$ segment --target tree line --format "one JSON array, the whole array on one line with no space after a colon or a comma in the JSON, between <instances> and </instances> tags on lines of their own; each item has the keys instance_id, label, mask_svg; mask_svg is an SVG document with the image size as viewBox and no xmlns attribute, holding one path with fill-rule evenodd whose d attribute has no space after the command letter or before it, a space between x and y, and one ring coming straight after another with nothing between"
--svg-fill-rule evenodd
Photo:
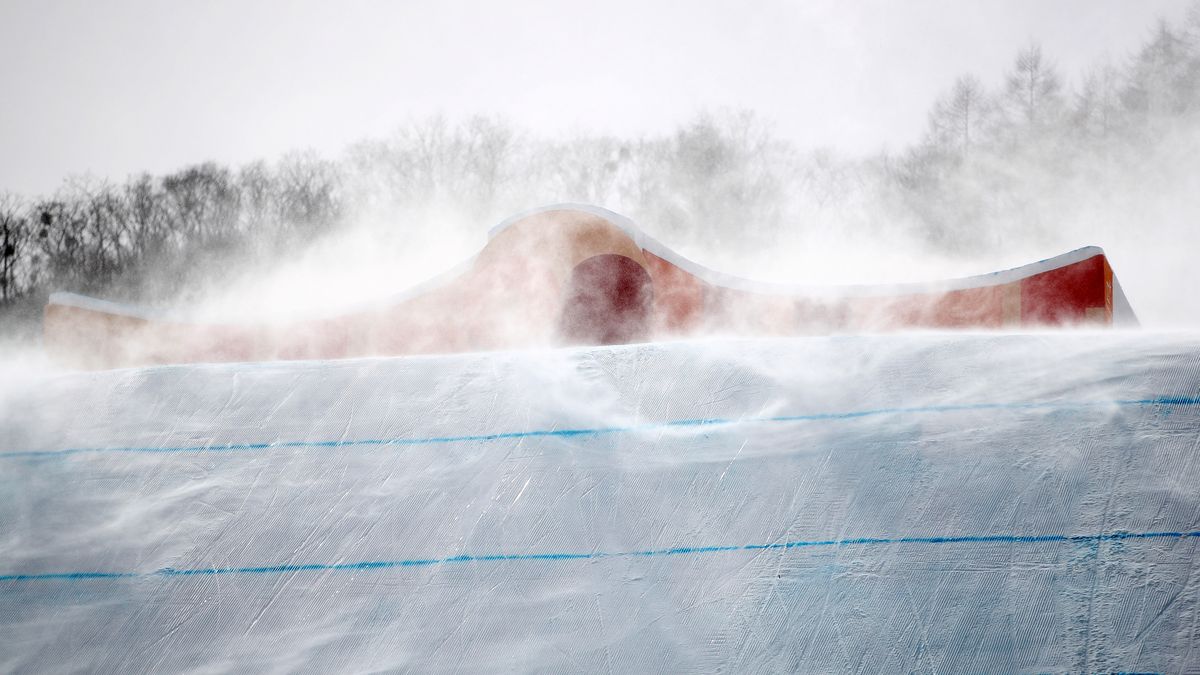
<instances>
[{"instance_id":1,"label":"tree line","mask_svg":"<svg viewBox=\"0 0 1200 675\"><path fill-rule=\"evenodd\" d=\"M1124 189L1141 182L1138 169L1195 172L1200 165L1174 161L1170 146L1179 143L1195 150L1200 123L1200 6L1197 2L1181 25L1160 20L1140 49L1124 62L1098 62L1074 84L1068 83L1038 44L1020 49L999 87L990 90L976 75L961 75L933 106L924 140L898 157L881 159L886 170L881 186L889 199L929 241L948 247L984 247L1003 243L1004 238L1050 232L1055 219L1062 219L1084 199L1095 198L1106 189Z\"/></svg>"},{"instance_id":2,"label":"tree line","mask_svg":"<svg viewBox=\"0 0 1200 675\"><path fill-rule=\"evenodd\" d=\"M487 116L452 122L440 116L407 124L387 138L360 141L333 160L306 151L234 168L208 162L160 176L141 174L120 183L73 177L50 197L0 196L0 320L6 333L32 329L49 291L63 289L152 304L176 301L240 264L270 261L361 222L383 222L402 228L432 213L452 213L457 221L486 224L517 211L551 201L583 201L609 206L652 228L657 235L729 242L730 246L761 247L783 232L823 227L856 228L900 227L935 250L970 251L1046 232L1084 193L1129 180L1135 168L1184 150L1200 149L1200 3L1179 23L1160 21L1137 52L1122 60L1102 62L1071 83L1036 43L1020 49L996 87L973 75L961 75L932 106L924 138L903 152L847 159L828 149L802 149L772 133L771 125L750 111L702 114L671 133L630 139L588 134L552 140Z\"/></svg>"}]
</instances>

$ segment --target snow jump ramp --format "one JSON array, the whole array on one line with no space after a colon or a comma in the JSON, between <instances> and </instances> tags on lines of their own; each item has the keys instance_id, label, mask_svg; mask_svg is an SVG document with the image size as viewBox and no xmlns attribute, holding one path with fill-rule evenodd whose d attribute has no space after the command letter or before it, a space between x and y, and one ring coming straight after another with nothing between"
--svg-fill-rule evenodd
<instances>
[{"instance_id":1,"label":"snow jump ramp","mask_svg":"<svg viewBox=\"0 0 1200 675\"><path fill-rule=\"evenodd\" d=\"M484 354L277 363L187 365L39 376L7 390L0 409L0 671L418 671L1193 672L1200 668L1200 459L1200 339L1190 336L1073 332L1024 335L940 335L704 341Z\"/></svg>"},{"instance_id":2,"label":"snow jump ramp","mask_svg":"<svg viewBox=\"0 0 1200 675\"><path fill-rule=\"evenodd\" d=\"M61 362L78 367L99 368L189 362L348 358L359 356L462 352L584 344L601 345L716 335L767 336L853 334L911 329L958 329L1136 325L1136 318L1101 248L1087 247L1017 268L972 277L924 283L822 287L762 283L723 274L686 259L640 230L631 220L610 211L589 205L568 204L545 207L512 217L493 228L481 253L440 277L387 300L337 316L278 324L213 324L68 293L54 293L45 312L44 342L49 353Z\"/></svg>"}]
</instances>

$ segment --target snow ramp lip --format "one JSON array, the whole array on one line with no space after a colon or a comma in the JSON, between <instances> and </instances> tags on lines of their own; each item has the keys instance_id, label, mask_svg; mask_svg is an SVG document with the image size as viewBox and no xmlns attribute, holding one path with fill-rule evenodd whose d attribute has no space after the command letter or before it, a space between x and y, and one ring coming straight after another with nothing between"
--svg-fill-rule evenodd
<instances>
[{"instance_id":1,"label":"snow ramp lip","mask_svg":"<svg viewBox=\"0 0 1200 675\"><path fill-rule=\"evenodd\" d=\"M1113 399L1088 401L992 402L880 408L851 411L813 413L764 417L683 419L624 426L581 428L539 429L449 436L403 437L344 440L289 440L269 442L166 446L137 446L81 447L58 449L9 451L0 452L0 459L58 457L82 454L125 453L168 454L185 453L216 453L307 448L342 448L372 446L417 446L527 439L532 438L562 438L654 432L672 429L728 427L743 425L852 420L880 416L915 414L929 414L997 410L1036 410L1049 411L1082 410L1112 407L1132 407L1155 406L1186 407L1200 406L1200 397L1162 396L1137 399Z\"/></svg>"}]
</instances>

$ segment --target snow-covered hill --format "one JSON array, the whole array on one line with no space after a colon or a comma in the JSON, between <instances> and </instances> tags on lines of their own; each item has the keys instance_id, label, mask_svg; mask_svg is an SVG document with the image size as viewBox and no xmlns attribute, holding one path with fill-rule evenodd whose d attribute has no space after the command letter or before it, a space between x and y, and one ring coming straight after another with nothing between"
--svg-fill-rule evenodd
<instances>
[{"instance_id":1,"label":"snow-covered hill","mask_svg":"<svg viewBox=\"0 0 1200 675\"><path fill-rule=\"evenodd\" d=\"M1008 671L1189 671L1200 664L1200 334L1079 333L893 336L673 343L606 348L340 361L168 367L29 377L0 388L0 671L439 670L734 670L1003 672Z\"/></svg>"}]
</instances>

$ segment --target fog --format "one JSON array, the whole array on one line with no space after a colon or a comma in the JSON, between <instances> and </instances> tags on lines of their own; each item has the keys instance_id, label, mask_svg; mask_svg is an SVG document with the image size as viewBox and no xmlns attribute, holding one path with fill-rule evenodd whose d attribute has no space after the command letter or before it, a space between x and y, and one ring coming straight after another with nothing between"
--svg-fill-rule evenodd
<instances>
[{"instance_id":1,"label":"fog","mask_svg":"<svg viewBox=\"0 0 1200 675\"><path fill-rule=\"evenodd\" d=\"M386 297L452 268L485 245L487 229L511 214L551 202L589 202L627 215L658 240L701 264L738 276L818 285L928 280L992 272L1088 245L1103 246L1142 324L1155 329L1194 326L1200 303L1189 282L1190 256L1200 248L1200 161L1200 5L1166 4L1154 8L1163 18L1105 6L1107 22L1084 11L1072 32L1059 6L1043 15L1021 4L1012 15L1039 24L1066 51L1058 55L1034 33L1015 38L1012 22L998 22L996 31L1010 43L981 45L982 61L964 57L961 63L989 66L913 88L895 111L908 122L879 122L869 133L853 117L824 144L797 132L797 118L768 99L702 98L647 114L647 124L605 124L584 113L548 117L577 120L570 128L496 102L429 114L421 104L391 116L390 130L358 137L339 148L327 136L274 156L208 162L119 178L94 173L70 175L44 194L10 191L0 198L0 216L14 248L4 267L3 335L10 344L36 346L40 308L51 290L68 290L135 303L206 321L319 316ZM838 119L837 111L806 95L806 114ZM825 8L804 20L859 26ZM858 45L868 62L896 45ZM588 98L576 91L563 102L582 111ZM981 4L977 14L990 17L996 8ZM1115 16L1127 18L1113 37ZM1113 44L1096 46L1088 34Z\"/></svg>"}]
</instances>

